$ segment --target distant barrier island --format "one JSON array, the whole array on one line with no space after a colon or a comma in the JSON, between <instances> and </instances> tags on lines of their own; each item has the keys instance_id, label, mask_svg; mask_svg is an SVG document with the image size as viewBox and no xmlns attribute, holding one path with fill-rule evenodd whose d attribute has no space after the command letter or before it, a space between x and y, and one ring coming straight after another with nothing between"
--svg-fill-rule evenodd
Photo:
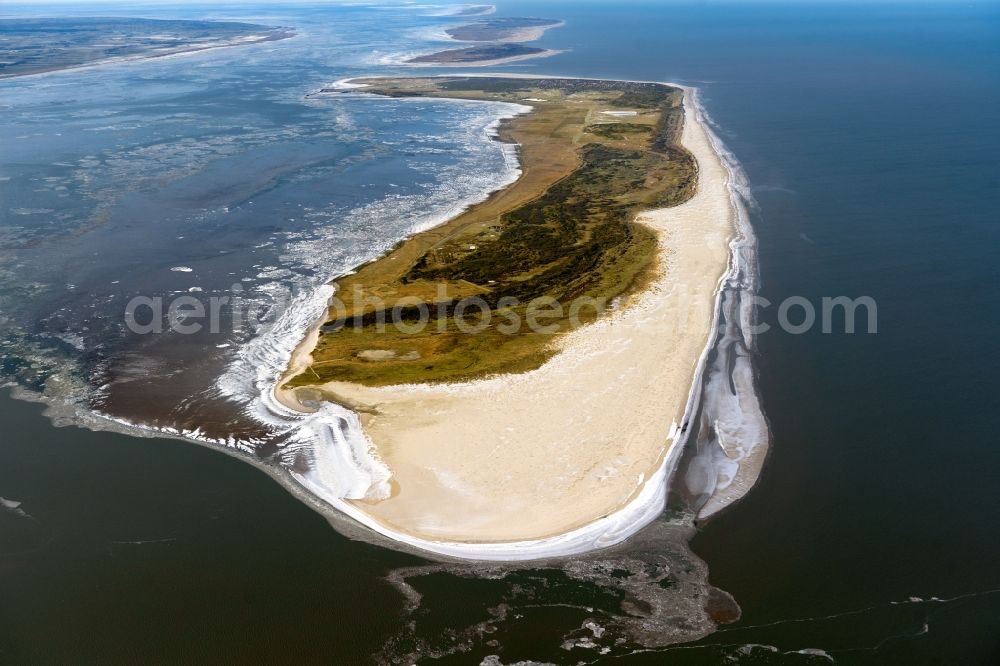
<instances>
[{"instance_id":1,"label":"distant barrier island","mask_svg":"<svg viewBox=\"0 0 1000 666\"><path fill-rule=\"evenodd\" d=\"M161 57L218 48L273 41L291 37L294 33L293 29L237 22L122 18L76 18L59 18L0 19L0 34L4 35L0 48L0 79L62 70L93 65Z\"/></svg>"},{"instance_id":2,"label":"distant barrier island","mask_svg":"<svg viewBox=\"0 0 1000 666\"><path fill-rule=\"evenodd\" d=\"M407 60L407 64L424 65L489 65L554 54L558 51L526 46L520 43L537 40L549 29L563 25L563 21L555 19L516 17L484 18L475 22L446 29L445 33L456 40L471 42L491 42L493 44L440 51L435 53L422 55Z\"/></svg>"}]
</instances>

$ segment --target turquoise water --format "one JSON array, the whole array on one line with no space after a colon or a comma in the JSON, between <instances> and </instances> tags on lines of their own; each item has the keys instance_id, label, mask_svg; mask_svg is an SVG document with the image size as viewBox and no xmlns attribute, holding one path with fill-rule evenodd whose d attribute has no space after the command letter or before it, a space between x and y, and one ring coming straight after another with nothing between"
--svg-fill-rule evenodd
<instances>
[{"instance_id":1,"label":"turquoise water","mask_svg":"<svg viewBox=\"0 0 1000 666\"><path fill-rule=\"evenodd\" d=\"M3 398L0 496L18 501L30 517L0 512L0 662L128 661L158 653L163 661L262 658L358 663L416 652L446 655L427 663L479 663L487 656L569 663L829 663L799 650L822 650L839 663L994 663L999 659L1000 559L995 393L1000 360L991 339L999 321L990 288L999 236L1000 11L996 4L779 5L532 3L501 4L499 14L556 17L568 22L536 43L564 53L504 68L515 72L678 81L699 86L721 136L740 159L755 189L762 295L775 304L790 296L871 296L878 302L878 334L788 334L775 329L760 336L757 370L774 441L763 477L750 496L701 527L692 544L714 584L735 596L744 616L696 644L641 652L634 641L598 649L560 646L590 616L612 626L616 591L566 581L558 566L503 583L479 572L422 569L416 616L387 577L412 575L420 559L344 538L267 476L241 461L183 442L52 427L33 406ZM218 428L261 429L218 401L213 382L253 332L178 343L134 340L120 330L121 305L135 293L221 293L237 282L264 305L278 282L303 290L377 250L452 201L481 192L501 177L502 163L480 135L489 115L468 107L428 104L403 114L387 101L304 101L303 94L343 76L396 71L393 58L442 45L431 37L446 22L432 10L365 7L260 7L216 16L298 27L301 37L257 47L0 83L3 259L4 368L8 376L81 408L91 401L134 420L181 425L215 419ZM159 8L156 16L203 16L189 9ZM517 612L496 618L501 604Z\"/></svg>"}]
</instances>

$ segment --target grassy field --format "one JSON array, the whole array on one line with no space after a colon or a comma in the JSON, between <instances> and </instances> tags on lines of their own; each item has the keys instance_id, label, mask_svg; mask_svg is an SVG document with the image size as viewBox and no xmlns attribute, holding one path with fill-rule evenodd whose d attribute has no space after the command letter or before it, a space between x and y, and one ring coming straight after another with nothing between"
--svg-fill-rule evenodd
<instances>
[{"instance_id":1,"label":"grassy field","mask_svg":"<svg viewBox=\"0 0 1000 666\"><path fill-rule=\"evenodd\" d=\"M677 143L683 118L680 90L657 84L551 79L453 78L373 79L366 91L396 97L424 96L520 102L532 97L534 112L503 122L499 140L518 143L523 174L517 182L445 224L409 238L390 253L337 282L338 295L345 309L331 312L313 352L313 363L288 384L307 385L337 380L373 385L460 380L535 369L552 355L552 338L601 316L639 290L655 275L657 242L651 230L633 221L640 210L677 205L692 196L696 182L696 163ZM565 305L560 314L551 302ZM570 313L570 303L583 306ZM625 109L635 115L616 115Z\"/></svg>"}]
</instances>

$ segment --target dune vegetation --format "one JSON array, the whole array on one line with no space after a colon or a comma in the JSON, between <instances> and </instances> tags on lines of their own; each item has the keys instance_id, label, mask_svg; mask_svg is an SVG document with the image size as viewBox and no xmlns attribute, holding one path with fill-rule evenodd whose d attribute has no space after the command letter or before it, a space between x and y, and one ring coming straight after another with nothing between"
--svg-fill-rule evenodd
<instances>
[{"instance_id":1,"label":"dune vegetation","mask_svg":"<svg viewBox=\"0 0 1000 666\"><path fill-rule=\"evenodd\" d=\"M314 385L336 380L372 385L463 380L534 369L556 352L554 338L626 304L659 270L657 239L636 217L640 211L677 205L692 196L698 176L694 158L677 144L683 118L682 91L661 84L573 80L451 77L367 80L367 92L396 97L444 97L525 103L529 99L534 111L503 122L498 140L517 144L523 174L516 182L444 224L411 237L384 256L336 282L343 308L331 309L306 368L287 383L292 386ZM602 112L627 110L636 112L627 122Z\"/></svg>"}]
</instances>

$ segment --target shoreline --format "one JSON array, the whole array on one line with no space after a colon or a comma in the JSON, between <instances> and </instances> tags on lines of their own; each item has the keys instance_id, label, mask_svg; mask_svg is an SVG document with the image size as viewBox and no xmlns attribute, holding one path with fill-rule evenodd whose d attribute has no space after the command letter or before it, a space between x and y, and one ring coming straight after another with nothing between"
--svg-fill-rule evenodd
<instances>
[{"instance_id":1,"label":"shoreline","mask_svg":"<svg viewBox=\"0 0 1000 666\"><path fill-rule=\"evenodd\" d=\"M710 163L716 179L711 184L717 205L723 197L726 210L724 256L719 257L710 292L710 302L700 314L711 322L699 336L697 357L684 382L682 409L675 410L670 431L665 433L652 465L645 466L638 483L626 500L599 516L590 516L581 524L555 530L536 538L477 541L457 539L429 538L411 530L402 529L371 515L363 506L336 496L313 474L292 473L298 482L315 495L378 533L405 544L441 555L470 559L503 560L533 559L578 553L618 543L642 528L658 516L664 508L668 478L673 471L686 439L686 425L698 407L706 358L716 338L712 333L718 323L722 282L732 277L737 268L734 260L735 244L746 238L735 207L732 171L720 153L714 136L702 115L694 89L676 85L684 91L685 119L683 145L695 155L700 165ZM365 407L366 403L385 401L394 387L383 389L348 388L327 387L344 404ZM700 169L698 191L692 199L676 207L643 212L639 217L655 227L657 218L672 217L698 200L706 186L702 179L706 170ZM278 388L280 381L274 388L274 396L285 408L304 409L291 390ZM440 387L409 385L395 388L396 393L425 396L443 392ZM310 350L308 340L318 328L318 323L293 351L291 362L299 366ZM572 357L572 342L563 342L563 353L538 370L519 377L530 377L562 358ZM465 389L504 381L488 379L460 385ZM659 279L653 288L636 297L647 299L665 285ZM347 80L334 84L344 89L364 90ZM664 230L657 230L663 249L670 248ZM630 307L621 313L621 317L633 316L638 308ZM608 328L599 322L584 329ZM666 430L670 421L655 424ZM520 78L546 78L537 76Z\"/></svg>"},{"instance_id":2,"label":"shoreline","mask_svg":"<svg viewBox=\"0 0 1000 666\"><path fill-rule=\"evenodd\" d=\"M699 434L688 446L694 455L686 467L683 482L689 492L697 489L704 493L706 500L695 508L698 520L707 520L735 504L753 488L760 476L770 451L770 426L762 405L752 358L756 351L754 324L756 320L756 298L759 279L756 236L750 223L748 207L756 207L749 181L740 164L714 132L709 131L709 137L730 175L730 188L739 234L731 244L732 264L719 295L715 346L716 358L703 369L705 375L699 416L703 425L711 421L711 432ZM693 467L700 465L702 471L710 470L711 481L698 488L691 478ZM700 103L696 108L707 126L716 125Z\"/></svg>"}]
</instances>

